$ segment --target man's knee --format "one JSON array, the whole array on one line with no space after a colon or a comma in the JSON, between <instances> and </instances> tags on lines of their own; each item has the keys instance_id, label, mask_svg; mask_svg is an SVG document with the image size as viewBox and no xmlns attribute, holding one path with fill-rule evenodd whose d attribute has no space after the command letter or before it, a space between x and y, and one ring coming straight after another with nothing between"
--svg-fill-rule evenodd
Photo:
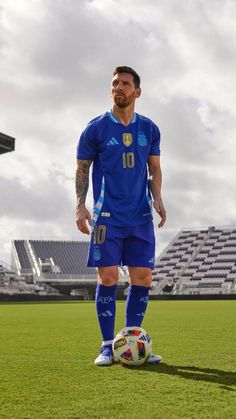
<instances>
[{"instance_id":1,"label":"man's knee","mask_svg":"<svg viewBox=\"0 0 236 419\"><path fill-rule=\"evenodd\" d=\"M151 269L147 268L129 267L130 281L130 282L132 285L136 285L150 287L152 282L152 273Z\"/></svg>"},{"instance_id":2,"label":"man's knee","mask_svg":"<svg viewBox=\"0 0 236 419\"><path fill-rule=\"evenodd\" d=\"M98 268L98 282L103 284L105 286L111 286L117 284L119 276L118 271L118 267L114 266L110 267L102 267Z\"/></svg>"},{"instance_id":3,"label":"man's knee","mask_svg":"<svg viewBox=\"0 0 236 419\"><path fill-rule=\"evenodd\" d=\"M147 287L151 287L152 279L152 277L150 276L145 276L141 278L134 278L130 280L131 285L135 285Z\"/></svg>"}]
</instances>

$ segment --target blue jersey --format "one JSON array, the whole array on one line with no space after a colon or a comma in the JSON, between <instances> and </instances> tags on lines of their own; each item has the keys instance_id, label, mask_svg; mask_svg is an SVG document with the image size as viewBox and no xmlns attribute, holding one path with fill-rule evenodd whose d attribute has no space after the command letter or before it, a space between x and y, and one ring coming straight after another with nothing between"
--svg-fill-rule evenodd
<instances>
[{"instance_id":1,"label":"blue jersey","mask_svg":"<svg viewBox=\"0 0 236 419\"><path fill-rule=\"evenodd\" d=\"M160 155L160 133L158 127L149 119L136 113L128 127L118 121L110 111L92 120L83 132L80 138L77 148L77 159L86 160L93 160L93 185L94 207L93 220L94 224L108 224L116 226L132 226L144 224L148 222L152 219L152 201L148 185L147 172L147 160L150 155Z\"/></svg>"}]
</instances>

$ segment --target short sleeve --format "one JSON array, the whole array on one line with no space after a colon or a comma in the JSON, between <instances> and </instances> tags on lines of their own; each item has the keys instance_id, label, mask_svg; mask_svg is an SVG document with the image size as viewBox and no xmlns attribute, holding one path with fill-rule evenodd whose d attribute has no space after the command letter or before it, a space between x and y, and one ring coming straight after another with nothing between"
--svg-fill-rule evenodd
<instances>
[{"instance_id":1,"label":"short sleeve","mask_svg":"<svg viewBox=\"0 0 236 419\"><path fill-rule=\"evenodd\" d=\"M149 155L154 155L159 156L160 154L160 132L158 127L153 122L152 124L152 131L151 145Z\"/></svg>"},{"instance_id":2,"label":"short sleeve","mask_svg":"<svg viewBox=\"0 0 236 419\"><path fill-rule=\"evenodd\" d=\"M94 124L93 123L89 123L81 135L77 145L76 154L77 159L86 160L94 160L97 154L97 144L96 128Z\"/></svg>"}]
</instances>

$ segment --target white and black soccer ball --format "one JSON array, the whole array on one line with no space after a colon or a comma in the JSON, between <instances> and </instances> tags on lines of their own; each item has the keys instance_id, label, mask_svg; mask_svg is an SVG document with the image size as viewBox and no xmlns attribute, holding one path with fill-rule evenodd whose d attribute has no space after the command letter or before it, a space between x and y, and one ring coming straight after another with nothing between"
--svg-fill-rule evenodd
<instances>
[{"instance_id":1,"label":"white and black soccer ball","mask_svg":"<svg viewBox=\"0 0 236 419\"><path fill-rule=\"evenodd\" d=\"M140 327L133 326L131 327L126 327L120 330L116 336L113 341L113 351L115 360L127 365L132 366L132 365L136 366L144 364L147 359L152 351L152 341L148 333L144 329Z\"/></svg>"}]
</instances>

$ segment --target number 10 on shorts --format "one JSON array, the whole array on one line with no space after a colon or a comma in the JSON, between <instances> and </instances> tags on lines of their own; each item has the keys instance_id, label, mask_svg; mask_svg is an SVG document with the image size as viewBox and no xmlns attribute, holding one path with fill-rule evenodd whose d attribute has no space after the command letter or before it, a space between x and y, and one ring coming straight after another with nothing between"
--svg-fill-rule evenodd
<instances>
[{"instance_id":1,"label":"number 10 on shorts","mask_svg":"<svg viewBox=\"0 0 236 419\"><path fill-rule=\"evenodd\" d=\"M106 226L104 225L94 226L93 237L93 243L96 244L103 244L105 240L106 230Z\"/></svg>"}]
</instances>

